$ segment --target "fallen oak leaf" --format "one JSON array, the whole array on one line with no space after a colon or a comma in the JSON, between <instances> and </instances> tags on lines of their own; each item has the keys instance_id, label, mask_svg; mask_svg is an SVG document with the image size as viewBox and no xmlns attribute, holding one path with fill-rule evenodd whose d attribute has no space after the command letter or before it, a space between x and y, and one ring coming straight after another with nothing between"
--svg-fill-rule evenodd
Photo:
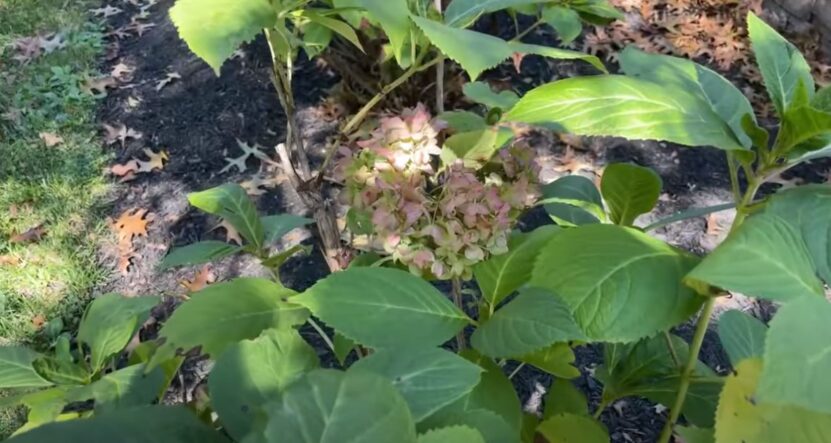
<instances>
[{"instance_id":1,"label":"fallen oak leaf","mask_svg":"<svg viewBox=\"0 0 831 443\"><path fill-rule=\"evenodd\" d=\"M147 18L145 17L141 17L135 16L130 24L126 28L133 31L141 38L147 30L154 28L156 25L153 23L142 23L137 20L139 18Z\"/></svg>"},{"instance_id":2,"label":"fallen oak leaf","mask_svg":"<svg viewBox=\"0 0 831 443\"><path fill-rule=\"evenodd\" d=\"M108 18L112 16L117 15L123 12L123 10L119 8L109 5L100 8L94 9L90 9L89 12L95 16L103 18Z\"/></svg>"},{"instance_id":3,"label":"fallen oak leaf","mask_svg":"<svg viewBox=\"0 0 831 443\"><path fill-rule=\"evenodd\" d=\"M135 69L126 64L122 62L114 66L111 71L110 75L111 77L123 82L132 80L132 75Z\"/></svg>"},{"instance_id":4,"label":"fallen oak leaf","mask_svg":"<svg viewBox=\"0 0 831 443\"><path fill-rule=\"evenodd\" d=\"M175 80L178 79L182 79L181 75L175 72L167 73L165 78L157 82L156 86L155 88L157 92L160 91Z\"/></svg>"},{"instance_id":5,"label":"fallen oak leaf","mask_svg":"<svg viewBox=\"0 0 831 443\"><path fill-rule=\"evenodd\" d=\"M180 284L186 291L189 294L196 292L203 289L217 280L209 265L204 265L194 277L193 280L182 280Z\"/></svg>"},{"instance_id":6,"label":"fallen oak leaf","mask_svg":"<svg viewBox=\"0 0 831 443\"><path fill-rule=\"evenodd\" d=\"M128 139L132 139L137 140L142 138L143 134L130 128L128 128L123 123L119 126L113 126L106 123L102 125L105 131L104 141L108 145L114 144L115 142L120 141L123 148Z\"/></svg>"},{"instance_id":7,"label":"fallen oak leaf","mask_svg":"<svg viewBox=\"0 0 831 443\"><path fill-rule=\"evenodd\" d=\"M260 175L256 175L250 179L239 183L245 190L248 195L253 196L257 196L265 194L266 192L263 188L269 189L274 188L287 179L281 175L269 178L265 178Z\"/></svg>"},{"instance_id":8,"label":"fallen oak leaf","mask_svg":"<svg viewBox=\"0 0 831 443\"><path fill-rule=\"evenodd\" d=\"M211 229L211 231L221 228L225 229L226 233L226 242L233 242L240 246L243 244L242 239L239 233L228 221L223 219L218 225Z\"/></svg>"},{"instance_id":9,"label":"fallen oak leaf","mask_svg":"<svg viewBox=\"0 0 831 443\"><path fill-rule=\"evenodd\" d=\"M64 143L64 139L56 134L48 132L40 132L39 137L44 143L48 147L54 147Z\"/></svg>"},{"instance_id":10,"label":"fallen oak leaf","mask_svg":"<svg viewBox=\"0 0 831 443\"><path fill-rule=\"evenodd\" d=\"M9 240L10 243L31 243L40 241L47 231L43 226L43 222L21 233L13 235Z\"/></svg>"},{"instance_id":11,"label":"fallen oak leaf","mask_svg":"<svg viewBox=\"0 0 831 443\"><path fill-rule=\"evenodd\" d=\"M131 243L133 238L147 235L147 226L154 218L156 214L149 213L147 209L140 208L136 208L131 210L127 210L122 213L119 218L112 222L112 226L117 234L119 244Z\"/></svg>"},{"instance_id":12,"label":"fallen oak leaf","mask_svg":"<svg viewBox=\"0 0 831 443\"><path fill-rule=\"evenodd\" d=\"M145 161L138 161L138 173L148 173L158 169L159 170L163 169L165 164L169 158L167 151L161 149L159 152L155 152L150 149L146 148L142 151L148 156L149 160Z\"/></svg>"},{"instance_id":13,"label":"fallen oak leaf","mask_svg":"<svg viewBox=\"0 0 831 443\"><path fill-rule=\"evenodd\" d=\"M50 37L39 37L40 41L40 46L44 53L48 54L53 52L57 50L65 48L67 43L63 37L60 33L56 33Z\"/></svg>"},{"instance_id":14,"label":"fallen oak leaf","mask_svg":"<svg viewBox=\"0 0 831 443\"><path fill-rule=\"evenodd\" d=\"M134 159L122 164L116 164L109 168L108 172L112 175L116 176L121 177L120 182L126 182L135 179L135 175L139 167L138 161Z\"/></svg>"},{"instance_id":15,"label":"fallen oak leaf","mask_svg":"<svg viewBox=\"0 0 831 443\"><path fill-rule=\"evenodd\" d=\"M117 81L113 77L107 76L106 77L94 78L88 78L85 82L82 88L87 94L94 95L107 94L107 89L114 89L117 85Z\"/></svg>"}]
</instances>

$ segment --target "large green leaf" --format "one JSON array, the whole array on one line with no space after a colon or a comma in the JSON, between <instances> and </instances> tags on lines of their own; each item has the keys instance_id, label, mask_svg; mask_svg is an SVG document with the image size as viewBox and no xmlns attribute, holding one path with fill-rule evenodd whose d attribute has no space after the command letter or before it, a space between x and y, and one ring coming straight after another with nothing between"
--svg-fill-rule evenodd
<instances>
[{"instance_id":1,"label":"large green leaf","mask_svg":"<svg viewBox=\"0 0 831 443\"><path fill-rule=\"evenodd\" d=\"M721 117L713 111L709 103L701 99L693 93L635 78L615 75L572 78L553 82L530 91L503 117L503 121L522 122L532 124L543 124L578 135L603 136L618 136L633 139L651 139L667 141L689 146L712 146L728 150L739 150L744 148Z\"/></svg>"},{"instance_id":2,"label":"large green leaf","mask_svg":"<svg viewBox=\"0 0 831 443\"><path fill-rule=\"evenodd\" d=\"M601 192L609 207L611 219L614 223L625 226L632 226L637 216L651 211L658 202L662 186L662 181L659 175L649 168L631 164L615 163L607 166L604 170L601 183Z\"/></svg>"},{"instance_id":3,"label":"large green leaf","mask_svg":"<svg viewBox=\"0 0 831 443\"><path fill-rule=\"evenodd\" d=\"M362 371L343 372L319 369L311 372L287 388L276 402L268 405L268 422L265 432L267 441L271 443L295 442L320 443L362 442L371 443L391 442L416 443L415 426L404 399L389 381L379 375Z\"/></svg>"},{"instance_id":4,"label":"large green leaf","mask_svg":"<svg viewBox=\"0 0 831 443\"><path fill-rule=\"evenodd\" d=\"M762 370L762 361L758 359L746 359L737 366L733 374L729 375L720 396L716 420L715 434L717 443L751 442L756 443L781 443L785 442L804 443L825 443L831 440L831 415L811 411L793 406L779 406L761 401L757 395L757 385Z\"/></svg>"},{"instance_id":5,"label":"large green leaf","mask_svg":"<svg viewBox=\"0 0 831 443\"><path fill-rule=\"evenodd\" d=\"M604 347L604 365L596 371L596 375L604 384L603 398L610 401L629 396L640 396L665 405L670 405L674 402L680 383L681 368L677 366L668 345L667 339L661 333L653 337L642 340L634 344L622 345L609 344ZM712 427L722 382L710 368L701 362L697 361L682 412L688 421L698 426ZM689 348L686 342L672 334L669 338L679 364L684 364L689 358Z\"/></svg>"},{"instance_id":6,"label":"large green leaf","mask_svg":"<svg viewBox=\"0 0 831 443\"><path fill-rule=\"evenodd\" d=\"M206 263L218 260L234 254L242 250L239 246L219 241L202 241L185 246L173 249L163 260L160 266L164 269L176 266L191 265Z\"/></svg>"},{"instance_id":7,"label":"large green leaf","mask_svg":"<svg viewBox=\"0 0 831 443\"><path fill-rule=\"evenodd\" d=\"M418 422L431 415L443 407L457 400L472 390L479 382L483 368L451 352L442 349L426 347L409 350L380 350L356 362L350 370L369 371L383 376L390 380L406 400L415 421Z\"/></svg>"},{"instance_id":8,"label":"large green leaf","mask_svg":"<svg viewBox=\"0 0 831 443\"><path fill-rule=\"evenodd\" d=\"M693 426L676 426L674 430L677 435L682 439L683 443L715 443L714 429L708 428L701 428Z\"/></svg>"},{"instance_id":9,"label":"large green leaf","mask_svg":"<svg viewBox=\"0 0 831 443\"><path fill-rule=\"evenodd\" d=\"M152 404L158 400L166 381L166 377L162 367L157 367L145 374L145 365L140 364L123 368L105 375L95 382L70 392L67 397L70 402L85 401L91 399L95 399L95 413L100 414L122 409L128 409Z\"/></svg>"},{"instance_id":10,"label":"large green leaf","mask_svg":"<svg viewBox=\"0 0 831 443\"><path fill-rule=\"evenodd\" d=\"M269 243L277 241L292 230L311 224L315 221L308 218L290 214L278 214L276 215L266 216L261 218L261 222L263 226L265 242Z\"/></svg>"},{"instance_id":11,"label":"large green leaf","mask_svg":"<svg viewBox=\"0 0 831 443\"><path fill-rule=\"evenodd\" d=\"M544 398L545 405L543 417L547 419L555 415L564 414L588 415L588 405L586 395L575 387L573 383L568 380L559 379L554 379Z\"/></svg>"},{"instance_id":12,"label":"large green leaf","mask_svg":"<svg viewBox=\"0 0 831 443\"><path fill-rule=\"evenodd\" d=\"M216 357L229 346L244 339L252 339L260 335L265 329L286 327L302 324L308 318L309 312L300 306L284 302L283 298L291 296L294 292L268 280L257 278L238 278L228 282L211 285L204 289L193 294L190 300L178 307L159 332L159 336L164 339L164 343L156 352L148 365L152 367L171 358L178 353L201 346L201 353Z\"/></svg>"},{"instance_id":13,"label":"large green leaf","mask_svg":"<svg viewBox=\"0 0 831 443\"><path fill-rule=\"evenodd\" d=\"M466 426L451 426L432 430L418 436L418 443L485 443L484 439L479 431L473 428Z\"/></svg>"},{"instance_id":14,"label":"large green leaf","mask_svg":"<svg viewBox=\"0 0 831 443\"><path fill-rule=\"evenodd\" d=\"M15 431L15 435L22 434L45 424L53 422L59 417L68 402L67 394L72 388L61 386L33 392L20 396L18 403L26 407L28 411L25 424Z\"/></svg>"},{"instance_id":15,"label":"large green leaf","mask_svg":"<svg viewBox=\"0 0 831 443\"><path fill-rule=\"evenodd\" d=\"M445 23L450 26L465 28L472 24L480 15L509 8L540 3L545 3L551 0L453 0L444 12Z\"/></svg>"},{"instance_id":16,"label":"large green leaf","mask_svg":"<svg viewBox=\"0 0 831 443\"><path fill-rule=\"evenodd\" d=\"M204 424L189 410L184 407L158 406L149 406L96 415L91 418L66 421L48 424L9 439L8 443L39 443L50 442L73 443L108 442L141 443L228 443L227 439Z\"/></svg>"},{"instance_id":17,"label":"large green leaf","mask_svg":"<svg viewBox=\"0 0 831 443\"><path fill-rule=\"evenodd\" d=\"M411 29L412 25L409 18L410 14L407 0L335 0L335 6L340 8L355 7L365 9L369 17L379 24L389 39L393 50L393 54L400 65L404 67L409 64L411 47L410 42Z\"/></svg>"},{"instance_id":18,"label":"large green leaf","mask_svg":"<svg viewBox=\"0 0 831 443\"><path fill-rule=\"evenodd\" d=\"M747 19L748 31L753 51L770 97L780 116L784 115L794 101L801 82L808 95L809 100L813 96L815 87L810 67L795 46L786 40L773 29L753 13L749 11Z\"/></svg>"},{"instance_id":19,"label":"large green leaf","mask_svg":"<svg viewBox=\"0 0 831 443\"><path fill-rule=\"evenodd\" d=\"M255 207L242 187L234 182L200 192L188 194L188 200L194 206L204 211L221 217L229 222L244 238L258 249L263 246L264 236L264 229Z\"/></svg>"},{"instance_id":20,"label":"large green leaf","mask_svg":"<svg viewBox=\"0 0 831 443\"><path fill-rule=\"evenodd\" d=\"M831 188L815 185L797 188L779 193L773 197L763 211L750 217L689 274L688 278L708 283L728 290L779 301L787 301L806 294L824 295L823 285L817 275L827 282L831 280L831 225L826 215L831 209Z\"/></svg>"},{"instance_id":21,"label":"large green leaf","mask_svg":"<svg viewBox=\"0 0 831 443\"><path fill-rule=\"evenodd\" d=\"M831 303L819 297L803 297L787 304L780 309L770 324L770 328L765 345L765 362L758 388L759 398L763 401L775 404L793 405L820 412L831 414L831 385L826 378L831 371Z\"/></svg>"},{"instance_id":22,"label":"large green leaf","mask_svg":"<svg viewBox=\"0 0 831 443\"><path fill-rule=\"evenodd\" d=\"M263 407L269 402L278 398L281 391L305 373L319 367L319 361L313 348L301 338L296 330L289 328L267 330L254 340L243 340L231 346L219 355L208 379L208 383L213 407L227 432L238 441L241 441L254 430L254 423L265 415ZM264 441L263 435L258 438L250 437L257 441Z\"/></svg>"},{"instance_id":23,"label":"large green leaf","mask_svg":"<svg viewBox=\"0 0 831 443\"><path fill-rule=\"evenodd\" d=\"M12 346L0 346L0 388L34 388L51 386L53 384L39 375L32 366L33 362L41 356L41 355L27 348Z\"/></svg>"},{"instance_id":24,"label":"large green leaf","mask_svg":"<svg viewBox=\"0 0 831 443\"><path fill-rule=\"evenodd\" d=\"M585 336L574 320L568 306L554 294L541 288L529 287L521 290L518 296L500 309L474 332L471 341L473 347L487 356L503 358L517 357L538 351L556 342L566 342L574 340L586 340Z\"/></svg>"},{"instance_id":25,"label":"large green leaf","mask_svg":"<svg viewBox=\"0 0 831 443\"><path fill-rule=\"evenodd\" d=\"M506 297L521 287L530 280L533 264L539 251L548 240L558 232L558 228L554 226L542 226L529 233L513 233L509 239L507 253L495 256L474 266L474 275L484 297L491 305L496 306Z\"/></svg>"},{"instance_id":26,"label":"large green leaf","mask_svg":"<svg viewBox=\"0 0 831 443\"><path fill-rule=\"evenodd\" d=\"M194 53L208 63L219 76L221 64L243 43L251 40L264 28L270 27L276 22L277 16L275 11L268 0L178 0L170 10L171 20L177 28L180 36Z\"/></svg>"},{"instance_id":27,"label":"large green leaf","mask_svg":"<svg viewBox=\"0 0 831 443\"><path fill-rule=\"evenodd\" d=\"M319 282L302 294L292 298L292 302L306 306L315 315L347 337L367 346L378 348L389 347L399 348L432 346L442 344L457 333L470 319L434 287L425 281L407 272L395 269L358 267L332 274Z\"/></svg>"},{"instance_id":28,"label":"large green leaf","mask_svg":"<svg viewBox=\"0 0 831 443\"><path fill-rule=\"evenodd\" d=\"M574 442L589 443L607 443L610 441L608 433L602 424L596 420L585 415L565 414L559 414L551 417L543 421L537 428L537 432L543 436L548 443L570 443Z\"/></svg>"},{"instance_id":29,"label":"large green leaf","mask_svg":"<svg viewBox=\"0 0 831 443\"><path fill-rule=\"evenodd\" d=\"M682 283L682 277L697 263L697 259L639 231L619 226L594 224L565 230L549 240L538 256L529 285L547 289L558 296L569 308L577 323L591 341L622 342L633 341L669 328L686 320L701 306L703 299Z\"/></svg>"},{"instance_id":30,"label":"large green leaf","mask_svg":"<svg viewBox=\"0 0 831 443\"><path fill-rule=\"evenodd\" d=\"M742 127L742 120L747 114L755 124L755 116L750 102L742 92L721 75L708 68L686 59L659 54L653 54L642 51L633 46L628 46L620 54L621 68L625 74L692 93L710 104L712 110L728 123L734 134L745 148L750 148L751 140Z\"/></svg>"},{"instance_id":31,"label":"large green leaf","mask_svg":"<svg viewBox=\"0 0 831 443\"><path fill-rule=\"evenodd\" d=\"M741 361L747 358L759 358L763 357L766 337L768 328L764 323L746 313L736 310L730 310L720 316L718 322L718 332L721 343L731 362L735 367Z\"/></svg>"},{"instance_id":32,"label":"large green leaf","mask_svg":"<svg viewBox=\"0 0 831 443\"><path fill-rule=\"evenodd\" d=\"M580 52L514 42L508 42L497 37L465 29L456 28L425 18L413 16L412 19L431 41L436 46L447 56L459 63L469 75L471 80L475 80L483 71L494 67L515 54L535 54L558 59L579 59L587 62L605 72L603 64L595 57Z\"/></svg>"},{"instance_id":33,"label":"large green leaf","mask_svg":"<svg viewBox=\"0 0 831 443\"><path fill-rule=\"evenodd\" d=\"M92 374L84 367L71 361L61 360L49 356L45 356L37 359L32 362L32 366L37 373L43 378L57 385L66 385L71 386L88 384L91 380Z\"/></svg>"},{"instance_id":34,"label":"large green leaf","mask_svg":"<svg viewBox=\"0 0 831 443\"><path fill-rule=\"evenodd\" d=\"M571 379L580 376L580 371L574 366L575 358L573 350L567 343L555 343L547 348L515 358L518 360L533 366L548 373L564 379Z\"/></svg>"},{"instance_id":35,"label":"large green leaf","mask_svg":"<svg viewBox=\"0 0 831 443\"><path fill-rule=\"evenodd\" d=\"M151 309L159 303L159 297L125 297L115 294L107 294L98 297L90 304L81 322L78 334L78 340L88 346L90 350L90 365L93 371L99 370L109 357L123 350L137 330L150 314Z\"/></svg>"},{"instance_id":36,"label":"large green leaf","mask_svg":"<svg viewBox=\"0 0 831 443\"><path fill-rule=\"evenodd\" d=\"M478 365L485 370L478 383L471 392L419 423L420 431L454 425L467 425L480 430L487 443L517 443L522 423L522 411L520 402L512 383L499 366L490 359L480 355L471 350L464 350L460 355Z\"/></svg>"}]
</instances>

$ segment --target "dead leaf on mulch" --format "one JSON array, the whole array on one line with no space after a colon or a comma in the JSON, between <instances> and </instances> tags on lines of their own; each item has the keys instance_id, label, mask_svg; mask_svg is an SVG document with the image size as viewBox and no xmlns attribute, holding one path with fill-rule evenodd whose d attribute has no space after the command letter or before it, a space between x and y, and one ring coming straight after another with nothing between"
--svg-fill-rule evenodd
<instances>
[{"instance_id":1,"label":"dead leaf on mulch","mask_svg":"<svg viewBox=\"0 0 831 443\"><path fill-rule=\"evenodd\" d=\"M89 10L90 13L97 17L104 18L108 18L119 14L123 12L123 10L119 8L109 5L100 8L94 9Z\"/></svg>"},{"instance_id":2,"label":"dead leaf on mulch","mask_svg":"<svg viewBox=\"0 0 831 443\"><path fill-rule=\"evenodd\" d=\"M156 87L155 86L156 91L160 91L175 80L178 79L182 79L181 75L176 72L167 73L165 78L157 82Z\"/></svg>"},{"instance_id":3,"label":"dead leaf on mulch","mask_svg":"<svg viewBox=\"0 0 831 443\"><path fill-rule=\"evenodd\" d=\"M267 189L273 189L287 179L281 175L268 177L258 174L248 180L239 183L245 190L249 196L257 196L265 194Z\"/></svg>"},{"instance_id":4,"label":"dead leaf on mulch","mask_svg":"<svg viewBox=\"0 0 831 443\"><path fill-rule=\"evenodd\" d=\"M17 53L11 57L22 64L27 64L36 58L43 54L48 54L53 52L66 46L66 42L62 34L57 33L55 34L39 35L31 37L22 37L12 41L10 45Z\"/></svg>"},{"instance_id":5,"label":"dead leaf on mulch","mask_svg":"<svg viewBox=\"0 0 831 443\"><path fill-rule=\"evenodd\" d=\"M111 145L117 142L120 142L123 148L128 139L132 139L137 140L142 138L143 134L130 128L126 127L123 123L118 126L113 126L105 123L101 126L105 129L104 140L106 145Z\"/></svg>"},{"instance_id":6,"label":"dead leaf on mulch","mask_svg":"<svg viewBox=\"0 0 831 443\"><path fill-rule=\"evenodd\" d=\"M591 171L595 171L595 166L592 162L583 160L583 157L575 154L571 146L567 146L563 155L559 160L560 164L552 168L557 172L563 172L576 173L583 170Z\"/></svg>"},{"instance_id":7,"label":"dead leaf on mulch","mask_svg":"<svg viewBox=\"0 0 831 443\"><path fill-rule=\"evenodd\" d=\"M180 285L184 288L188 294L196 292L203 289L216 281L216 276L211 270L210 265L204 265L198 273L194 277L191 281L187 279L180 281Z\"/></svg>"},{"instance_id":8,"label":"dead leaf on mulch","mask_svg":"<svg viewBox=\"0 0 831 443\"><path fill-rule=\"evenodd\" d=\"M54 147L60 145L64 143L64 139L56 134L49 132L39 132L39 137L44 143L48 147Z\"/></svg>"},{"instance_id":9,"label":"dead leaf on mulch","mask_svg":"<svg viewBox=\"0 0 831 443\"><path fill-rule=\"evenodd\" d=\"M21 244L26 243L32 243L40 241L47 232L42 223L41 223L21 233L13 235L9 240L10 243L17 243Z\"/></svg>"},{"instance_id":10,"label":"dead leaf on mulch","mask_svg":"<svg viewBox=\"0 0 831 443\"><path fill-rule=\"evenodd\" d=\"M123 164L116 164L109 168L109 173L116 176L121 177L120 182L127 182L135 179L137 174L145 173L149 173L155 170L159 170L163 169L165 164L169 158L167 151L163 150L156 152L145 148L143 151L149 159L145 161L135 158Z\"/></svg>"},{"instance_id":11,"label":"dead leaf on mulch","mask_svg":"<svg viewBox=\"0 0 831 443\"><path fill-rule=\"evenodd\" d=\"M117 236L119 257L118 258L117 269L124 275L129 274L129 269L133 261L139 258L133 244L133 239L136 237L147 236L147 225L154 220L155 214L149 213L147 209L138 208L125 211L116 220L112 221L111 226Z\"/></svg>"},{"instance_id":12,"label":"dead leaf on mulch","mask_svg":"<svg viewBox=\"0 0 831 443\"><path fill-rule=\"evenodd\" d=\"M226 242L234 242L238 245L243 245L242 239L239 233L228 221L223 219L218 225L211 229L212 231L221 228L225 229L226 233Z\"/></svg>"},{"instance_id":13,"label":"dead leaf on mulch","mask_svg":"<svg viewBox=\"0 0 831 443\"><path fill-rule=\"evenodd\" d=\"M247 170L247 161L252 155L263 163L277 165L269 156L260 150L262 147L256 144L253 146L249 145L241 140L237 138L237 145L244 153L240 156L235 158L225 157L225 160L228 164L220 170L220 174L224 173L236 166L241 174Z\"/></svg>"},{"instance_id":14,"label":"dead leaf on mulch","mask_svg":"<svg viewBox=\"0 0 831 443\"><path fill-rule=\"evenodd\" d=\"M134 68L122 62L120 62L113 67L110 73L111 77L118 80L122 82L128 82L132 80L133 76Z\"/></svg>"},{"instance_id":15,"label":"dead leaf on mulch","mask_svg":"<svg viewBox=\"0 0 831 443\"><path fill-rule=\"evenodd\" d=\"M117 82L115 78L108 76L97 78L89 78L83 86L83 90L87 93L91 95L96 95L107 94L107 88L112 89L117 86Z\"/></svg>"}]
</instances>

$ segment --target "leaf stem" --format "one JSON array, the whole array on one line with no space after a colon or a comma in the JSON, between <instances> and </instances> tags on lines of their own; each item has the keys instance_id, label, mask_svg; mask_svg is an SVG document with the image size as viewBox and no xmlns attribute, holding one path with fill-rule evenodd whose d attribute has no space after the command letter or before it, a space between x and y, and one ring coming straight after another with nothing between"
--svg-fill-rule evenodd
<instances>
[{"instance_id":1,"label":"leaf stem","mask_svg":"<svg viewBox=\"0 0 831 443\"><path fill-rule=\"evenodd\" d=\"M319 324L311 317L309 317L308 322L318 333L329 348L333 352L335 352L335 348L334 344Z\"/></svg>"},{"instance_id":2,"label":"leaf stem","mask_svg":"<svg viewBox=\"0 0 831 443\"><path fill-rule=\"evenodd\" d=\"M716 297L709 297L705 303L698 320L694 336L692 341L688 360L681 375L681 380L677 394L668 419L657 442L662 443L669 443L675 423L679 417L685 401L694 370L698 360L698 356L708 327L711 315L715 305Z\"/></svg>"},{"instance_id":3,"label":"leaf stem","mask_svg":"<svg viewBox=\"0 0 831 443\"><path fill-rule=\"evenodd\" d=\"M675 349L669 332L665 330L663 334L669 351L670 351L671 357L674 363L675 367L680 369L681 365L679 360L678 355Z\"/></svg>"},{"instance_id":4,"label":"leaf stem","mask_svg":"<svg viewBox=\"0 0 831 443\"><path fill-rule=\"evenodd\" d=\"M511 42L517 42L540 26L546 22L542 19L538 19L537 21L523 31L517 34L514 38L509 41Z\"/></svg>"},{"instance_id":5,"label":"leaf stem","mask_svg":"<svg viewBox=\"0 0 831 443\"><path fill-rule=\"evenodd\" d=\"M522 362L514 369L508 377L509 380L514 378L513 377L527 364L523 362Z\"/></svg>"},{"instance_id":6,"label":"leaf stem","mask_svg":"<svg viewBox=\"0 0 831 443\"><path fill-rule=\"evenodd\" d=\"M601 400L592 416L595 420L599 420L600 416L601 416L603 411L608 407L611 402L610 400L606 399L601 399Z\"/></svg>"}]
</instances>

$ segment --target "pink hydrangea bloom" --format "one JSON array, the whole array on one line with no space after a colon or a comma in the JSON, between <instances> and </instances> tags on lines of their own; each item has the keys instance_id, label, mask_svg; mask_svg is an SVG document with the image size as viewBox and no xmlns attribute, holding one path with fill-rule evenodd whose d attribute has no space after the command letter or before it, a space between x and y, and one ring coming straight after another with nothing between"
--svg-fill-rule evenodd
<instances>
[{"instance_id":1,"label":"pink hydrangea bloom","mask_svg":"<svg viewBox=\"0 0 831 443\"><path fill-rule=\"evenodd\" d=\"M443 127L432 119L423 104L394 116L383 117L368 139L358 142L358 151L343 148L335 169L337 177L344 181L343 203L369 216L374 229L373 236L379 249L405 265L415 274L442 279L471 278L473 266L491 256L507 252L507 239L520 214L539 199L539 168L529 147L517 144L501 149L488 164L489 175L465 166L461 160L449 165L441 172L436 172L434 166L441 151L437 138Z\"/></svg>"}]
</instances>

